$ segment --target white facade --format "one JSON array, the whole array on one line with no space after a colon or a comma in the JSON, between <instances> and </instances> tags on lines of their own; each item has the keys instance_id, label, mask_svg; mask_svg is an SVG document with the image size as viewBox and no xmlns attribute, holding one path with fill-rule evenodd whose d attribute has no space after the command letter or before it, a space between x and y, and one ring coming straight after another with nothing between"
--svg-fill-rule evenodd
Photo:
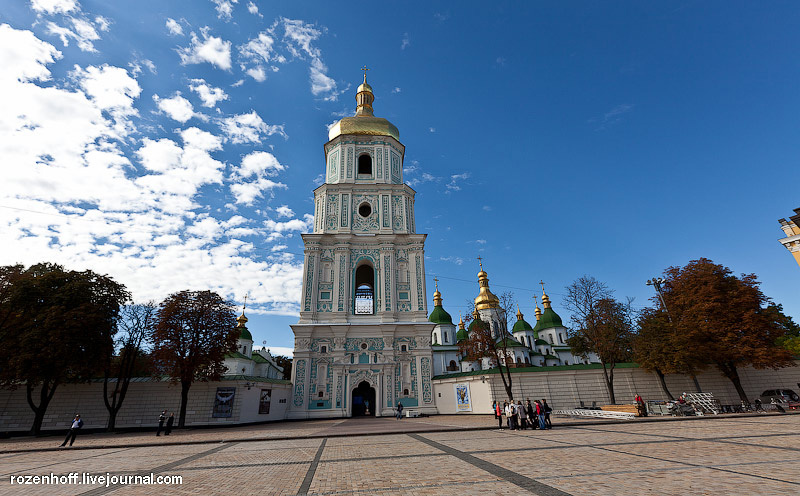
<instances>
[{"instance_id":1,"label":"white facade","mask_svg":"<svg viewBox=\"0 0 800 496\"><path fill-rule=\"evenodd\" d=\"M300 319L292 328L295 335L293 367L293 392L288 418L346 417L356 415L392 415L399 401L406 408L428 413L436 413L431 382L433 363L431 349L432 324L427 322L424 256L425 234L416 234L414 218L414 190L403 183L404 146L399 142L397 130L387 121L372 116L372 90L364 81L357 94L358 108L356 116L343 119L332 128L330 139L325 145L326 182L315 190L315 221L313 233L303 235L305 250Z\"/></svg>"}]
</instances>

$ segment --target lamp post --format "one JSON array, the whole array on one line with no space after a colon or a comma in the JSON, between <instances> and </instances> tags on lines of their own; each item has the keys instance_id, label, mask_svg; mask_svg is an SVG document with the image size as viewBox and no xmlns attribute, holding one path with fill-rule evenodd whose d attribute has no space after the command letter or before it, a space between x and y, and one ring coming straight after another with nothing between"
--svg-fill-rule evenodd
<instances>
[{"instance_id":1,"label":"lamp post","mask_svg":"<svg viewBox=\"0 0 800 496\"><path fill-rule=\"evenodd\" d=\"M663 296L662 290L662 286L667 281L662 277L656 277L647 281L646 284L654 287L658 295L664 309L667 314L669 322L673 325L673 329L677 332L677 328L675 327L670 313ZM690 375L693 381L698 392L702 392L700 385L695 374L691 373Z\"/></svg>"}]
</instances>

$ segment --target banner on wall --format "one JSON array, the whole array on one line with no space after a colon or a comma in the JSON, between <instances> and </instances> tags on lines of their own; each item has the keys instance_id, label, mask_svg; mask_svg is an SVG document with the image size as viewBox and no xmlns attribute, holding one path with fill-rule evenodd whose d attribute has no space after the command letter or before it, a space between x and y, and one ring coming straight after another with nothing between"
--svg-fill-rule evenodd
<instances>
[{"instance_id":1,"label":"banner on wall","mask_svg":"<svg viewBox=\"0 0 800 496\"><path fill-rule=\"evenodd\" d=\"M233 402L235 395L235 387L218 387L216 392L214 405L212 413L212 418L229 418L232 416L233 408Z\"/></svg>"},{"instance_id":2,"label":"banner on wall","mask_svg":"<svg viewBox=\"0 0 800 496\"><path fill-rule=\"evenodd\" d=\"M462 383L460 384L455 384L456 410L458 412L471 412L472 410L470 395L469 384L467 383Z\"/></svg>"}]
</instances>

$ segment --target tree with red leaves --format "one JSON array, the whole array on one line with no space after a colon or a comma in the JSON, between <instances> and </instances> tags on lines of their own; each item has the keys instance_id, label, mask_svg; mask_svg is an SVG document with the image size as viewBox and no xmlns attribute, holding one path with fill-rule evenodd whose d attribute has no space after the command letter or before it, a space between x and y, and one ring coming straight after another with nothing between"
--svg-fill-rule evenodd
<instances>
[{"instance_id":1,"label":"tree with red leaves","mask_svg":"<svg viewBox=\"0 0 800 496\"><path fill-rule=\"evenodd\" d=\"M200 381L218 380L225 371L223 363L226 354L235 350L239 333L235 328L235 315L232 305L215 292L209 291L188 291L184 290L167 297L159 306L150 338L153 344L152 356L156 373L165 374L171 377L172 382L181 383L181 403L178 423L178 427L184 427L189 390L193 382Z\"/></svg>"}]
</instances>

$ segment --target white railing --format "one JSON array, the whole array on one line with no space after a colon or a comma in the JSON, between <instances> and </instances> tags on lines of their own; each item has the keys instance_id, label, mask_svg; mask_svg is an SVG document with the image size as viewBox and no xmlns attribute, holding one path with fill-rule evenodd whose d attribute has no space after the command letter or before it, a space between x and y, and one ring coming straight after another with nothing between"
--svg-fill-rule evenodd
<instances>
[{"instance_id":1,"label":"white railing","mask_svg":"<svg viewBox=\"0 0 800 496\"><path fill-rule=\"evenodd\" d=\"M584 417L605 418L616 419L631 420L635 418L635 414L633 413L604 410L578 409L572 410L555 410L551 413L557 415L562 415Z\"/></svg>"}]
</instances>

